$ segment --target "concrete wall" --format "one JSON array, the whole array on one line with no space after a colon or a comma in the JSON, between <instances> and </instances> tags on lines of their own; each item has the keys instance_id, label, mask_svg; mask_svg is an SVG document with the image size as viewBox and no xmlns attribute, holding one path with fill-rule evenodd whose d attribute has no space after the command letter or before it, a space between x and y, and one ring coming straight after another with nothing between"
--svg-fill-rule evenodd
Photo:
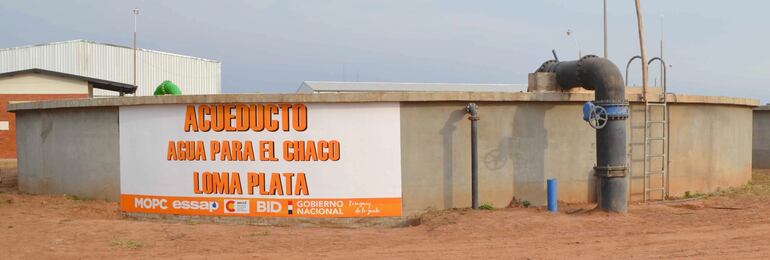
<instances>
[{"instance_id":1,"label":"concrete wall","mask_svg":"<svg viewBox=\"0 0 770 260\"><path fill-rule=\"evenodd\" d=\"M448 93L363 93L353 94L238 95L194 96L56 101L31 104L15 104L19 126L19 181L21 190L36 193L66 193L89 198L117 200L119 189L118 118L116 106L150 104L252 102L401 102L402 188L405 215L415 215L426 210L465 207L470 206L470 123L464 110L469 101L477 103L480 111L479 132L479 157L480 203L488 203L498 207L507 206L514 197L540 206L545 200L545 182L547 178L556 177L559 183L559 200L566 202L592 202L596 196L592 171L595 161L595 131L581 120L581 104L594 95L565 93L549 94L517 93L506 94ZM745 184L751 178L752 110L757 101L716 97L678 96L677 103L670 103L670 196L682 196L686 191L707 192ZM637 162L632 164L633 176L629 176L632 199L640 200L641 179L632 178L642 173ZM644 106L637 100L632 100L632 116L627 125L637 132ZM643 137L643 133L628 131L629 142ZM642 148L629 146L632 157L639 157ZM661 129L652 129L659 135Z\"/></svg>"},{"instance_id":2,"label":"concrete wall","mask_svg":"<svg viewBox=\"0 0 770 260\"><path fill-rule=\"evenodd\" d=\"M18 184L21 191L37 194L69 194L84 198L118 201L120 188L119 181L119 162L118 111L117 107L91 107L17 112L18 167L19 171Z\"/></svg>"},{"instance_id":3,"label":"concrete wall","mask_svg":"<svg viewBox=\"0 0 770 260\"><path fill-rule=\"evenodd\" d=\"M593 173L595 161L595 131L580 119L581 107L579 103L546 102L479 102L481 119L479 123L479 173L480 203L490 203L498 207L508 205L513 198L530 201L535 205L545 204L545 181L549 178L557 178L559 185L559 200L567 202L595 202L596 194ZM406 103L402 103L402 170L405 214L414 214L429 209L470 207L470 125L464 110L466 103L454 102ZM745 184L751 179L751 107L698 104L672 104L670 108L670 143L669 196L680 197L687 191L704 193ZM629 176L631 200L643 200L643 146L635 146L633 151L629 150L629 160L634 157L632 172ZM632 107L632 119L627 121L629 129L634 121L634 133L627 131L630 149L632 140L643 143L644 105L636 103ZM663 159L655 159L650 162L650 168L662 166ZM662 127L658 126L651 130L654 136L662 136ZM659 178L653 178L649 187L660 187ZM651 144L651 149L663 149L662 142ZM650 193L650 199L659 199L662 193ZM654 119L660 119L661 109L652 113Z\"/></svg>"},{"instance_id":4,"label":"concrete wall","mask_svg":"<svg viewBox=\"0 0 770 260\"><path fill-rule=\"evenodd\" d=\"M513 199L528 200L535 204L543 204L545 200L545 180L555 176L559 181L560 197L572 201L595 201L595 194L592 170L595 160L595 131L580 119L581 107L575 103L547 102L478 102L480 112L479 131L479 202L501 207L507 206ZM401 109L402 121L402 171L404 211L407 215L430 209L469 207L471 198L470 173L470 123L464 109L468 102L442 102L420 103L404 102Z\"/></svg>"},{"instance_id":5,"label":"concrete wall","mask_svg":"<svg viewBox=\"0 0 770 260\"><path fill-rule=\"evenodd\" d=\"M758 169L770 169L770 110L767 110L768 107L763 107L753 110L753 149L752 156L753 168Z\"/></svg>"},{"instance_id":6,"label":"concrete wall","mask_svg":"<svg viewBox=\"0 0 770 260\"><path fill-rule=\"evenodd\" d=\"M17 130L14 113L8 112L7 108L10 105L17 102L25 102L51 100L64 99L88 98L88 93L84 94L0 94L0 159L15 159L17 155L16 148L16 134Z\"/></svg>"},{"instance_id":7,"label":"concrete wall","mask_svg":"<svg viewBox=\"0 0 770 260\"><path fill-rule=\"evenodd\" d=\"M751 179L751 165L752 129L747 126L752 124L751 108L743 106L700 104L684 104L674 103L669 106L669 133L664 133L661 124L652 124L650 137L668 136L670 145L668 153L669 166L669 175L665 185L662 176L654 175L650 179L648 188L668 187L668 197L682 197L686 192L703 193L714 192L721 188L734 187L745 184ZM631 158L630 195L631 200L643 200L644 179L643 175L644 157L643 153L644 131L644 104L637 103L631 107L632 116L629 122L629 158ZM659 154L665 147L662 140L650 141L650 153ZM647 166L653 171L661 169L666 161L662 158L652 158ZM661 109L653 108L650 120L662 120L664 116ZM665 193L654 191L649 193L649 199L660 199Z\"/></svg>"},{"instance_id":8,"label":"concrete wall","mask_svg":"<svg viewBox=\"0 0 770 260\"><path fill-rule=\"evenodd\" d=\"M699 104L679 104L672 106L670 111L671 117L670 133L671 131L669 196L680 197L687 191L703 193L716 191L721 188L734 187L745 185L751 179L752 163L752 113L750 107L705 105Z\"/></svg>"}]
</instances>

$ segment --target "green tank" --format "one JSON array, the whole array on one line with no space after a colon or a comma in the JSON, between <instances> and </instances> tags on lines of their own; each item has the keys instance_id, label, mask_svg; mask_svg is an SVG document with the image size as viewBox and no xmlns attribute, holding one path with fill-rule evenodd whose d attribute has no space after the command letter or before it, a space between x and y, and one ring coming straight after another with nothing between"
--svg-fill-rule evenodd
<instances>
[{"instance_id":1,"label":"green tank","mask_svg":"<svg viewBox=\"0 0 770 260\"><path fill-rule=\"evenodd\" d=\"M172 82L168 80L165 80L158 86L154 92L154 96L169 95L181 95L182 93L178 86Z\"/></svg>"}]
</instances>

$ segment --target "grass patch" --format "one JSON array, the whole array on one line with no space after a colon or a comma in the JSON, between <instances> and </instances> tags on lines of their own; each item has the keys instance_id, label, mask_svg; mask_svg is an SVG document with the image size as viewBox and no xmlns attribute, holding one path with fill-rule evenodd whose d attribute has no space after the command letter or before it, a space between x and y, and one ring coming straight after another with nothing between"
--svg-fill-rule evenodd
<instances>
[{"instance_id":1,"label":"grass patch","mask_svg":"<svg viewBox=\"0 0 770 260\"><path fill-rule=\"evenodd\" d=\"M134 240L130 240L130 239L126 240L122 240L117 238L113 238L110 242L111 247L116 247L128 249L137 249L143 246L142 244Z\"/></svg>"},{"instance_id":2,"label":"grass patch","mask_svg":"<svg viewBox=\"0 0 770 260\"><path fill-rule=\"evenodd\" d=\"M494 208L494 206L490 204L484 204L479 206L479 209L484 210L493 210Z\"/></svg>"},{"instance_id":3,"label":"grass patch","mask_svg":"<svg viewBox=\"0 0 770 260\"><path fill-rule=\"evenodd\" d=\"M741 188L735 192L741 194L762 195L770 195L770 171L755 171L752 176L752 180L748 184Z\"/></svg>"},{"instance_id":4,"label":"grass patch","mask_svg":"<svg viewBox=\"0 0 770 260\"><path fill-rule=\"evenodd\" d=\"M253 237L256 236L269 236L271 233L268 231L263 231L261 232L253 232L249 235Z\"/></svg>"},{"instance_id":5,"label":"grass patch","mask_svg":"<svg viewBox=\"0 0 770 260\"><path fill-rule=\"evenodd\" d=\"M64 197L69 200L78 201L93 201L93 199L83 198L79 197L75 195L65 194Z\"/></svg>"},{"instance_id":6,"label":"grass patch","mask_svg":"<svg viewBox=\"0 0 770 260\"><path fill-rule=\"evenodd\" d=\"M708 196L708 194L704 194L696 192L694 193L689 192L691 191L685 191L685 193L684 198L687 199L697 198L706 197Z\"/></svg>"},{"instance_id":7,"label":"grass patch","mask_svg":"<svg viewBox=\"0 0 770 260\"><path fill-rule=\"evenodd\" d=\"M674 197L673 199L681 198L682 199L694 199L727 196L749 195L762 196L770 196L770 171L754 171L752 175L752 180L747 184L740 187L724 189L709 193L702 193L686 191L683 197Z\"/></svg>"},{"instance_id":8,"label":"grass patch","mask_svg":"<svg viewBox=\"0 0 770 260\"><path fill-rule=\"evenodd\" d=\"M531 202L527 200L518 199L514 197L508 206L510 208L521 207L528 208L530 205L531 207Z\"/></svg>"}]
</instances>

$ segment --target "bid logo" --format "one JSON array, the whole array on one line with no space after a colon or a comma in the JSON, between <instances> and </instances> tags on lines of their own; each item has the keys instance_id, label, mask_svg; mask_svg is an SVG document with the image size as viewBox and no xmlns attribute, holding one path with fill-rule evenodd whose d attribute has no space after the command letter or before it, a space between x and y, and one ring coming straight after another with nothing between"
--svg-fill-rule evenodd
<instances>
[{"instance_id":1,"label":"bid logo","mask_svg":"<svg viewBox=\"0 0 770 260\"><path fill-rule=\"evenodd\" d=\"M265 213L277 213L281 212L282 208L282 204L280 202L274 201L256 201L256 212Z\"/></svg>"}]
</instances>

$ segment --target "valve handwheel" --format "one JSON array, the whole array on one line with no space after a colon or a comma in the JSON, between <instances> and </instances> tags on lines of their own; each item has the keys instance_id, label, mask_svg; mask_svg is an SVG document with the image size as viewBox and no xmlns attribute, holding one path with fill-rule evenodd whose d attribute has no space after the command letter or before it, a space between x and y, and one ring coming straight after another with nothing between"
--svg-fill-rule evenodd
<instances>
[{"instance_id":1,"label":"valve handwheel","mask_svg":"<svg viewBox=\"0 0 770 260\"><path fill-rule=\"evenodd\" d=\"M608 120L608 117L607 112L604 107L598 106L594 106L594 108L590 111L589 118L588 122L591 127L595 129L599 129L603 128L606 124Z\"/></svg>"}]
</instances>

